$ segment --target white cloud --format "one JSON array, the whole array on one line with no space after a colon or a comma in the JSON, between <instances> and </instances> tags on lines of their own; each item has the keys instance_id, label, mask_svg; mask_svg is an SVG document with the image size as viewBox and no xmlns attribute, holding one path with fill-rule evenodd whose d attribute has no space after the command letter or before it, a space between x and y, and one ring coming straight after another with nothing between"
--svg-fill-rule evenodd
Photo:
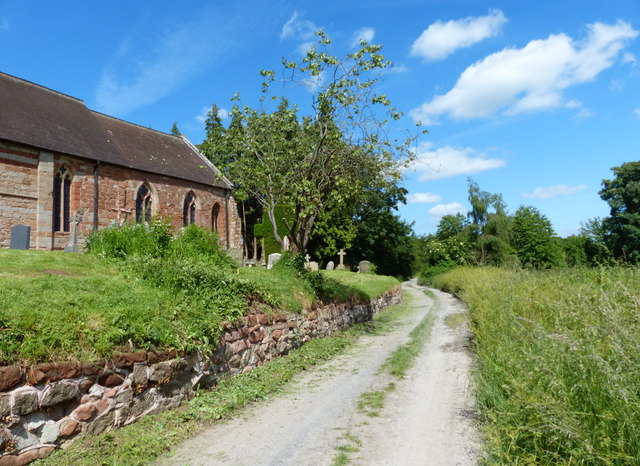
<instances>
[{"instance_id":1,"label":"white cloud","mask_svg":"<svg viewBox=\"0 0 640 466\"><path fill-rule=\"evenodd\" d=\"M491 10L487 16L469 17L458 20L452 20L445 23L437 21L429 26L412 45L411 54L415 56L419 56L431 61L444 59L457 49L470 46L487 38L495 36L500 32L502 27L507 21L501 10Z\"/></svg>"},{"instance_id":2,"label":"white cloud","mask_svg":"<svg viewBox=\"0 0 640 466\"><path fill-rule=\"evenodd\" d=\"M435 203L441 201L442 199L440 195L432 193L421 193L412 193L407 196L407 203Z\"/></svg>"},{"instance_id":3,"label":"white cloud","mask_svg":"<svg viewBox=\"0 0 640 466\"><path fill-rule=\"evenodd\" d=\"M594 112L586 108L581 108L574 116L572 119L577 120L582 120L587 118L591 118L595 116Z\"/></svg>"},{"instance_id":4,"label":"white cloud","mask_svg":"<svg viewBox=\"0 0 640 466\"><path fill-rule=\"evenodd\" d=\"M487 118L502 112L507 115L549 109L566 105L562 93L568 87L594 80L601 71L613 65L619 53L630 41L638 36L638 31L634 30L629 23L620 21L612 25L598 23L587 26L589 32L584 40L577 42L564 34L550 35L547 39L531 41L521 49L509 48L493 54L467 68L461 75L453 89L443 95L439 95L410 112L413 118L426 124L436 124L439 116L446 115L454 119Z\"/></svg>"},{"instance_id":5,"label":"white cloud","mask_svg":"<svg viewBox=\"0 0 640 466\"><path fill-rule=\"evenodd\" d=\"M428 211L428 214L433 217L440 218L446 215L455 215L459 213L466 214L467 210L463 205L457 202L454 202L446 204L439 204L435 206Z\"/></svg>"},{"instance_id":6,"label":"white cloud","mask_svg":"<svg viewBox=\"0 0 640 466\"><path fill-rule=\"evenodd\" d=\"M633 113L635 116L640 118L640 108L637 108L633 110Z\"/></svg>"},{"instance_id":7,"label":"white cloud","mask_svg":"<svg viewBox=\"0 0 640 466\"><path fill-rule=\"evenodd\" d=\"M364 42L370 43L374 40L375 34L375 30L370 27L363 27L354 34L353 39L351 45L352 48L356 48L359 47L361 41L366 41Z\"/></svg>"},{"instance_id":8,"label":"white cloud","mask_svg":"<svg viewBox=\"0 0 640 466\"><path fill-rule=\"evenodd\" d=\"M623 53L622 61L623 63L627 63L632 65L634 67L637 63L637 59L635 55L632 53L628 52L624 54Z\"/></svg>"},{"instance_id":9,"label":"white cloud","mask_svg":"<svg viewBox=\"0 0 640 466\"><path fill-rule=\"evenodd\" d=\"M200 114L195 117L195 118L200 124L204 124L208 117L208 114L211 109L211 107L203 107ZM218 108L218 115L221 120L225 120L229 115L229 111L226 109L222 108Z\"/></svg>"},{"instance_id":10,"label":"white cloud","mask_svg":"<svg viewBox=\"0 0 640 466\"><path fill-rule=\"evenodd\" d=\"M301 15L295 10L292 15L282 28L280 35L280 39L282 40L290 38L297 39L308 40L314 37L315 32L319 29L314 23L308 20L303 20Z\"/></svg>"},{"instance_id":11,"label":"white cloud","mask_svg":"<svg viewBox=\"0 0 640 466\"><path fill-rule=\"evenodd\" d=\"M415 161L408 170L418 173L418 177L420 181L440 179L448 178L460 175L468 175L488 170L499 168L505 165L505 160L498 158L489 158L485 154L479 153L471 148L459 148L448 146L432 150L432 143L425 143L420 146Z\"/></svg>"},{"instance_id":12,"label":"white cloud","mask_svg":"<svg viewBox=\"0 0 640 466\"><path fill-rule=\"evenodd\" d=\"M546 199L575 194L576 192L587 189L587 185L568 186L570 185L561 184L543 188L538 186L533 192L527 193L522 193L522 196L526 198L531 198Z\"/></svg>"}]
</instances>

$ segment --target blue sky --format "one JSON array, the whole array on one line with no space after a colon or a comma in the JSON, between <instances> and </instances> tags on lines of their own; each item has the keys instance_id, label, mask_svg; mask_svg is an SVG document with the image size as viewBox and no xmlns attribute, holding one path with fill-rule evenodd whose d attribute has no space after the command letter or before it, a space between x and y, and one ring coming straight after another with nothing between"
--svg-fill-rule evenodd
<instances>
[{"instance_id":1,"label":"blue sky","mask_svg":"<svg viewBox=\"0 0 640 466\"><path fill-rule=\"evenodd\" d=\"M107 2L67 1L57 2L0 0L0 70L82 99L90 108L166 132L175 120L191 142L200 143L204 137L203 116L213 103L229 110L231 96L240 92L244 103L256 105L260 84L259 69L277 69L282 57L297 58L320 27L333 39L338 54L348 53L358 37L383 45L383 54L395 64L394 72L386 73L380 87L405 115L400 123L410 129L419 119L430 132L417 147L418 159L405 181L410 201L398 211L420 235L433 232L441 215L468 209L466 177L472 176L483 190L502 193L512 213L521 204L533 205L547 215L560 235L574 234L585 219L608 215L608 207L597 195L602 179L611 177L610 167L640 159L640 0L540 0L536 2L467 0L272 1L115 1Z\"/></svg>"}]
</instances>

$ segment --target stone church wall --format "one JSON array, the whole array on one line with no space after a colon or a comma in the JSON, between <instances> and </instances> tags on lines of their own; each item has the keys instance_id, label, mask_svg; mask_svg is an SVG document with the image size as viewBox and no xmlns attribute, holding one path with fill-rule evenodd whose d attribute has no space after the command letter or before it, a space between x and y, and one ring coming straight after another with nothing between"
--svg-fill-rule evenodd
<instances>
[{"instance_id":1,"label":"stone church wall","mask_svg":"<svg viewBox=\"0 0 640 466\"><path fill-rule=\"evenodd\" d=\"M67 167L72 175L70 211L73 216L78 210L83 210L83 219L78 228L79 238L84 237L94 229L94 162L74 157L49 153L0 141L0 247L9 247L11 227L19 223L31 226L31 247L35 249L63 249L69 240L70 232L52 232L53 206L53 176L62 164ZM98 184L98 228L103 228L114 222L135 221L135 203L138 189L145 181L152 189L152 215L171 219L172 226L177 230L183 226L183 202L188 193L192 190L196 199L196 225L212 229L212 210L215 203L219 204L218 232L222 246L237 249L241 248L241 227L234 198L225 199L226 193L224 189L101 163L97 166ZM224 216L228 205L228 219Z\"/></svg>"},{"instance_id":2,"label":"stone church wall","mask_svg":"<svg viewBox=\"0 0 640 466\"><path fill-rule=\"evenodd\" d=\"M11 226L18 223L28 225L35 231L37 227L37 182L39 155L37 151L28 149L11 144L0 142L0 247L9 247Z\"/></svg>"},{"instance_id":3,"label":"stone church wall","mask_svg":"<svg viewBox=\"0 0 640 466\"><path fill-rule=\"evenodd\" d=\"M193 396L196 388L213 386L222 375L243 373L282 355L314 338L321 338L359 322L367 321L387 306L401 302L400 288L362 304L330 304L302 314L268 314L248 315L238 326L228 325L221 336L215 353L208 359L199 354L180 355L173 352L142 352L119 354L109 361L95 361L90 363L42 364L31 367L10 366L0 367L0 464L23 464L48 455L59 445L69 440L130 424L147 415L176 407Z\"/></svg>"}]
</instances>

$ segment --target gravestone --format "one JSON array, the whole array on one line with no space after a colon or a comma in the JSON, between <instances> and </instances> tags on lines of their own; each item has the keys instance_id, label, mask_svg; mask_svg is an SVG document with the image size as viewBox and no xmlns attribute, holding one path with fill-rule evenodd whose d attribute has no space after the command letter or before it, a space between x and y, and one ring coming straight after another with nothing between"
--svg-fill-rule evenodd
<instances>
[{"instance_id":1,"label":"gravestone","mask_svg":"<svg viewBox=\"0 0 640 466\"><path fill-rule=\"evenodd\" d=\"M25 250L29 249L30 239L30 233L31 227L26 225L16 225L11 228L10 245L10 249L16 249Z\"/></svg>"},{"instance_id":2,"label":"gravestone","mask_svg":"<svg viewBox=\"0 0 640 466\"><path fill-rule=\"evenodd\" d=\"M280 259L282 254L278 253L273 253L268 256L268 258L267 269L271 269Z\"/></svg>"},{"instance_id":3,"label":"gravestone","mask_svg":"<svg viewBox=\"0 0 640 466\"><path fill-rule=\"evenodd\" d=\"M339 258L340 261L337 267L338 270L345 270L346 268L346 266L344 264L344 257L346 254L346 253L342 248L338 253L340 260Z\"/></svg>"},{"instance_id":4,"label":"gravestone","mask_svg":"<svg viewBox=\"0 0 640 466\"><path fill-rule=\"evenodd\" d=\"M77 211L75 215L71 218L70 227L71 225L69 239L64 249L65 252L79 252L78 239L78 225L83 219L84 208Z\"/></svg>"},{"instance_id":5,"label":"gravestone","mask_svg":"<svg viewBox=\"0 0 640 466\"><path fill-rule=\"evenodd\" d=\"M307 253L304 258L306 263L310 262L310 258L311 258L309 254Z\"/></svg>"},{"instance_id":6,"label":"gravestone","mask_svg":"<svg viewBox=\"0 0 640 466\"><path fill-rule=\"evenodd\" d=\"M329 261L326 266L326 270L330 270L328 271L334 270L335 265L333 261Z\"/></svg>"},{"instance_id":7,"label":"gravestone","mask_svg":"<svg viewBox=\"0 0 640 466\"><path fill-rule=\"evenodd\" d=\"M306 268L311 271L318 271L319 269L319 267L318 262L312 261L308 262L306 262L305 265Z\"/></svg>"},{"instance_id":8,"label":"gravestone","mask_svg":"<svg viewBox=\"0 0 640 466\"><path fill-rule=\"evenodd\" d=\"M371 264L369 261L365 260L359 262L359 273L370 273L371 271Z\"/></svg>"}]
</instances>

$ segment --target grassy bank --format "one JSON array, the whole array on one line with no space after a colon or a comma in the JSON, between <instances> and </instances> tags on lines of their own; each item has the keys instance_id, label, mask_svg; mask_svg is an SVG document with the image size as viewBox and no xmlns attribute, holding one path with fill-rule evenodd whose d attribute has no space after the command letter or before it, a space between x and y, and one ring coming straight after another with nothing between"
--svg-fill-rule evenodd
<instances>
[{"instance_id":1,"label":"grassy bank","mask_svg":"<svg viewBox=\"0 0 640 466\"><path fill-rule=\"evenodd\" d=\"M299 312L322 299L353 300L375 297L399 283L393 278L344 272L323 273L321 279L309 281L288 266L275 270L239 269L220 257L218 252L208 255L198 251L186 252L169 242L169 252L163 257L133 255L125 260L106 260L98 255L54 252L0 250L0 363L30 363L47 361L90 360L108 356L118 351L132 351L144 349L172 349L186 351L209 348L216 343L222 321L236 319L253 309L262 312Z\"/></svg>"},{"instance_id":2,"label":"grassy bank","mask_svg":"<svg viewBox=\"0 0 640 466\"><path fill-rule=\"evenodd\" d=\"M637 269L625 268L517 272L491 268L459 268L433 280L440 288L457 293L469 305L479 364L477 376L478 399L485 430L487 464L633 464L640 456L640 351L640 274Z\"/></svg>"},{"instance_id":3,"label":"grassy bank","mask_svg":"<svg viewBox=\"0 0 640 466\"><path fill-rule=\"evenodd\" d=\"M63 450L58 450L38 464L55 465L93 465L97 464L120 465L139 465L151 463L158 457L170 451L173 447L190 438L204 427L234 414L250 403L271 397L287 389L289 382L294 376L343 352L354 345L362 335L390 331L397 319L404 317L410 310L407 301L381 312L373 321L361 323L327 338L312 340L288 355L270 362L249 372L232 377L224 377L215 388L198 392L194 399L177 409L146 417L136 423L117 430L106 432L91 438L84 439Z\"/></svg>"}]
</instances>

